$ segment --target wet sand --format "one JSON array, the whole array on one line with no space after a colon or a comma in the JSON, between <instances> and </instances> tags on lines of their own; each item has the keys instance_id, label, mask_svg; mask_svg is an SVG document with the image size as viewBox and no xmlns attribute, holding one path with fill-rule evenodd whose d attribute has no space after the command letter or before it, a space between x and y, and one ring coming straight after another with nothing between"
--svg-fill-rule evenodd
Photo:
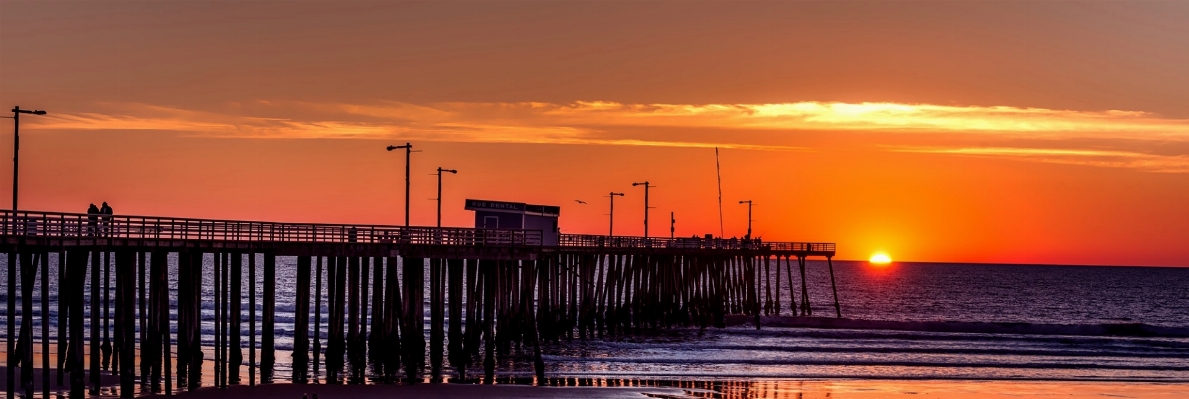
<instances>
[{"instance_id":1,"label":"wet sand","mask_svg":"<svg viewBox=\"0 0 1189 399\"><path fill-rule=\"evenodd\" d=\"M712 389L637 387L541 387L514 385L429 384L405 385L317 385L275 384L253 387L237 386L226 389L208 388L181 394L183 398L239 399L301 399L305 394L311 399L315 393L321 399L355 398L364 399L405 398L411 397L436 399L571 398L608 399L631 398L711 398L733 399L756 398L852 398L859 399L882 398L920 398L924 397L980 399L1035 398L1068 398L1073 399L1115 397L1147 399L1165 399L1189 397L1189 384L1109 382L1011 381L816 380L810 381L784 380L780 381L724 381Z\"/></svg>"},{"instance_id":2,"label":"wet sand","mask_svg":"<svg viewBox=\"0 0 1189 399\"><path fill-rule=\"evenodd\" d=\"M180 394L179 397L201 399L300 399L304 397L312 399L315 393L319 399L338 399L342 398L363 399L402 398L458 399L563 398L588 399L635 399L651 397L672 398L684 397L683 390L670 388L606 388L584 387L540 387L521 385L424 384L408 385L327 385L272 384L253 387L235 386L224 389L208 387ZM166 398L159 394L150 398Z\"/></svg>"}]
</instances>

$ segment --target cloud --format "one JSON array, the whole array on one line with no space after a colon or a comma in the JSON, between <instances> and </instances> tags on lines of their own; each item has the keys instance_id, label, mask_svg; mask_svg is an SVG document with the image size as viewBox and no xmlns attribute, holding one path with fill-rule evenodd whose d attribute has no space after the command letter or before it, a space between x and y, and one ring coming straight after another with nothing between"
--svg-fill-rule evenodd
<instances>
[{"instance_id":1,"label":"cloud","mask_svg":"<svg viewBox=\"0 0 1189 399\"><path fill-rule=\"evenodd\" d=\"M753 142L758 138L778 142L782 136L721 134L710 140L690 140L675 132L685 128L759 132L838 131L933 133L1033 139L1095 138L1170 141L1189 141L1189 120L1170 119L1142 111L1082 111L1000 106L952 106L925 104L811 102L763 104L631 104L603 101L582 101L564 104L536 102L448 102L428 104L385 102L370 104L333 104L285 101L259 101L232 105L229 112L200 111L143 104L102 104L118 112L93 112L53 115L42 122L45 128L104 130L169 130L204 136L258 138L392 138L427 141L688 147L716 147L773 150L803 149L796 147ZM668 133L643 136L622 133L625 127L666 128ZM1085 158L1085 154L1045 154L1049 156Z\"/></svg>"},{"instance_id":2,"label":"cloud","mask_svg":"<svg viewBox=\"0 0 1189 399\"><path fill-rule=\"evenodd\" d=\"M897 152L927 153L1016 159L1038 162L1132 169L1154 172L1171 173L1189 173L1189 155L1166 155L1114 150L1077 149L1026 148L1004 147L978 147L956 148L926 147L902 147L891 149Z\"/></svg>"}]
</instances>

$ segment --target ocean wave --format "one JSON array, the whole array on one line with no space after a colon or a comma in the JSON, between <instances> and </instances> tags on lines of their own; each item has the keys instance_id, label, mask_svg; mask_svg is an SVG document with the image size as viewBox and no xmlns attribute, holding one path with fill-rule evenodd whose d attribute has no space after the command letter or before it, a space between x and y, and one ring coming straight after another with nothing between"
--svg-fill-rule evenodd
<instances>
[{"instance_id":1,"label":"ocean wave","mask_svg":"<svg viewBox=\"0 0 1189 399\"><path fill-rule=\"evenodd\" d=\"M830 329L879 330L929 332L994 334L1094 336L1152 337L1165 337L1184 338L1189 337L1189 327L1175 327L1136 323L1060 324L997 322L927 321L897 321L815 317L765 316L760 319L760 326ZM730 326L735 326L754 323L754 317L739 315L728 315L725 322Z\"/></svg>"},{"instance_id":2,"label":"ocean wave","mask_svg":"<svg viewBox=\"0 0 1189 399\"><path fill-rule=\"evenodd\" d=\"M626 363L638 365L646 364L717 365L728 365L732 364L749 365L814 366L850 366L863 367L880 366L903 367L939 367L984 368L1033 369L1142 370L1165 371L1189 371L1189 366L1180 366L1137 364L1133 365L1117 364L1040 362L933 362L925 361L839 360L801 359L796 360L776 359L716 359L700 358L696 359L680 358L631 357L609 358L605 357L593 358L571 357L560 357L547 355L543 356L546 361L580 363Z\"/></svg>"}]
</instances>

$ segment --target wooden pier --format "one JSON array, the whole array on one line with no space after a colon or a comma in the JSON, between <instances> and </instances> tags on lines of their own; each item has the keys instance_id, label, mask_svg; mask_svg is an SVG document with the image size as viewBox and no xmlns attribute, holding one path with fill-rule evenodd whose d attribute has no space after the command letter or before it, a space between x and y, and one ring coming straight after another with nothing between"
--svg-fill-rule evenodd
<instances>
[{"instance_id":1,"label":"wooden pier","mask_svg":"<svg viewBox=\"0 0 1189 399\"><path fill-rule=\"evenodd\" d=\"M543 246L541 231L266 222L19 211L0 211L0 249L7 258L7 394L34 397L38 387L49 398L51 377L68 386L72 398L98 392L102 372L118 375L120 397L132 397L137 391L171 393L200 386L204 362L214 362L214 385L241 384L242 368L248 368L248 385L273 381L276 361L277 257L296 257L296 279L294 288L293 383L306 383L311 376L324 375L327 383L362 382L368 366L382 382L419 382L426 372L432 381L448 374L464 380L480 369L485 381L494 381L497 363L515 347L531 349L537 378L545 378L540 343L568 339L598 339L674 327L722 327L727 314L741 314L750 317L778 313L786 306L794 315L812 315L805 275L807 257L825 257L830 272L836 315L842 317L832 267L835 244L691 238L653 238L562 234L557 246ZM34 381L33 320L41 322L41 381ZM202 330L204 304L213 309L213 331ZM49 306L56 306L57 337L49 337ZM42 314L35 316L32 302L39 277ZM202 342L213 342L214 359L205 358ZM790 288L791 297L781 298L782 282ZM49 274L51 258L58 273ZM204 297L204 283L214 294Z\"/></svg>"}]
</instances>

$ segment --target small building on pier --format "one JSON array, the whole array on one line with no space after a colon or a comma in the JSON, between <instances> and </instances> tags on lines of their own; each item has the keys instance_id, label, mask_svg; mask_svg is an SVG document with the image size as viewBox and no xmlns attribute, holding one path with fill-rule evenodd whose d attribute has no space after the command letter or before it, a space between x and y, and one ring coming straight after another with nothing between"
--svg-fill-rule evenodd
<instances>
[{"instance_id":1,"label":"small building on pier","mask_svg":"<svg viewBox=\"0 0 1189 399\"><path fill-rule=\"evenodd\" d=\"M542 234L542 244L546 246L557 246L559 239L558 219L560 212L560 206L540 205L512 202L471 199L467 199L465 209L475 211L475 229L507 229L540 230Z\"/></svg>"}]
</instances>

